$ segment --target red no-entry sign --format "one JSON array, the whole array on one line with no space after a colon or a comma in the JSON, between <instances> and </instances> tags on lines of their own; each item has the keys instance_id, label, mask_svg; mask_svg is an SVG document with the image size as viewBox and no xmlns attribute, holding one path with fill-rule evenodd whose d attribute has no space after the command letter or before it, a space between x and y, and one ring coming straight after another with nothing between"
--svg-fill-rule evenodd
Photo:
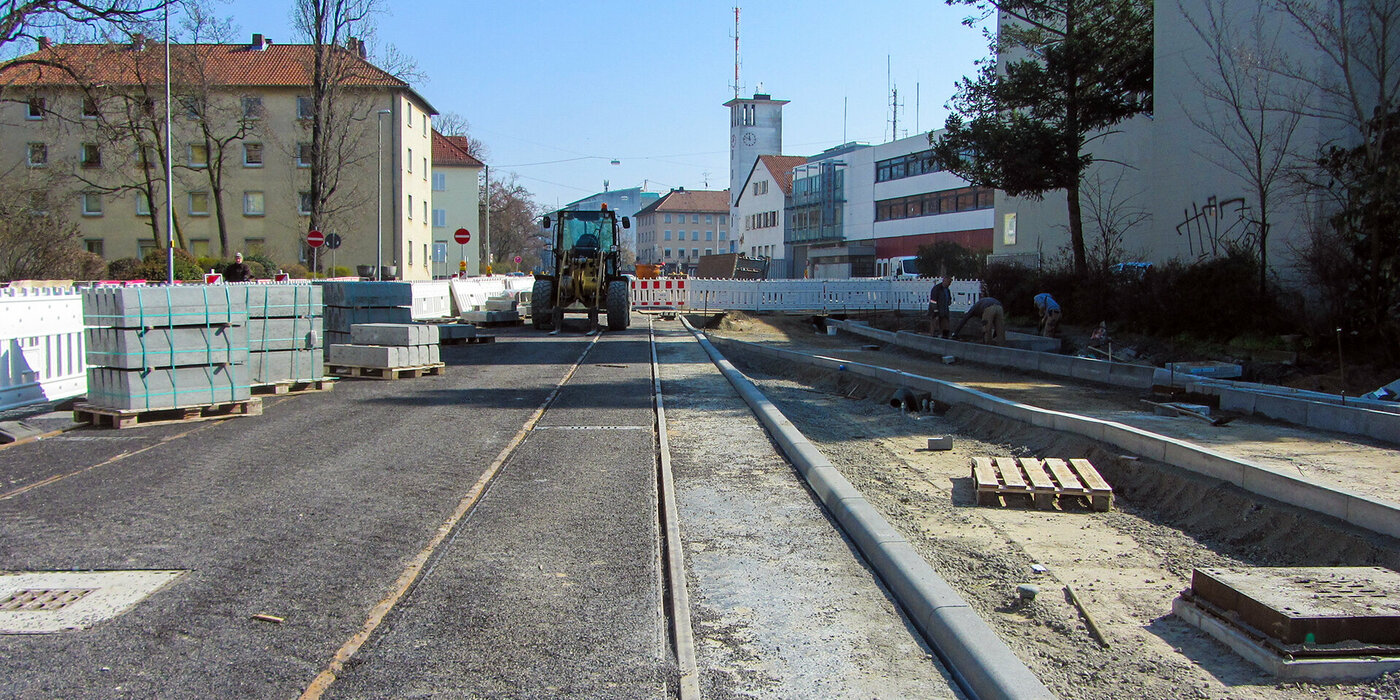
<instances>
[{"instance_id":1,"label":"red no-entry sign","mask_svg":"<svg viewBox=\"0 0 1400 700\"><path fill-rule=\"evenodd\" d=\"M325 241L325 237L322 232L315 230L310 230L307 236L307 244L314 248L318 248L323 245Z\"/></svg>"},{"instance_id":2,"label":"red no-entry sign","mask_svg":"<svg viewBox=\"0 0 1400 700\"><path fill-rule=\"evenodd\" d=\"M467 244L471 238L470 232L464 228L458 228L454 234L454 241L460 244Z\"/></svg>"}]
</instances>

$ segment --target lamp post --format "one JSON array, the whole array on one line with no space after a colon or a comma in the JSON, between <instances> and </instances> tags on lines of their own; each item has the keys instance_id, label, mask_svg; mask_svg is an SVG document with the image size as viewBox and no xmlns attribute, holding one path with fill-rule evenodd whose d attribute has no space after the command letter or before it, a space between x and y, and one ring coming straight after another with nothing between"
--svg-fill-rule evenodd
<instances>
[{"instance_id":1,"label":"lamp post","mask_svg":"<svg viewBox=\"0 0 1400 700\"><path fill-rule=\"evenodd\" d=\"M382 134L382 117L393 112L386 109L377 111L376 122L377 131L376 136L377 149L376 154L376 252L375 281L382 281Z\"/></svg>"},{"instance_id":2,"label":"lamp post","mask_svg":"<svg viewBox=\"0 0 1400 700\"><path fill-rule=\"evenodd\" d=\"M484 239L486 263L486 274L489 275L492 273L490 241L490 195L489 172L489 165L483 163L485 183L485 208Z\"/></svg>"},{"instance_id":3,"label":"lamp post","mask_svg":"<svg viewBox=\"0 0 1400 700\"><path fill-rule=\"evenodd\" d=\"M169 22L169 3L167 2L164 9L165 116L166 154L167 232L167 283L174 285L174 251L173 228L174 224L173 203L173 144L171 130L171 72Z\"/></svg>"}]
</instances>

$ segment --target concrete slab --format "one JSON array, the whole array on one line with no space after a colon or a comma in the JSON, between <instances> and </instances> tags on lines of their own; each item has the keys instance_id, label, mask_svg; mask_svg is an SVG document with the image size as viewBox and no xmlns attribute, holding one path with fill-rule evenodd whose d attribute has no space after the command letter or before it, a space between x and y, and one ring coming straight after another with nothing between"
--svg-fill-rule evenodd
<instances>
[{"instance_id":1,"label":"concrete slab","mask_svg":"<svg viewBox=\"0 0 1400 700\"><path fill-rule=\"evenodd\" d=\"M249 284L236 287L242 291L250 318L272 318L313 317L322 315L323 299L323 290L321 286L309 284Z\"/></svg>"},{"instance_id":2,"label":"concrete slab","mask_svg":"<svg viewBox=\"0 0 1400 700\"><path fill-rule=\"evenodd\" d=\"M247 400L250 396L249 384L246 364L230 365L198 366L154 369L146 371L103 368L89 368L87 400L92 406L124 410L148 410L205 405Z\"/></svg>"},{"instance_id":3,"label":"concrete slab","mask_svg":"<svg viewBox=\"0 0 1400 700\"><path fill-rule=\"evenodd\" d=\"M394 368L415 366L409 347L347 344L333 344L328 346L326 354L326 363L333 365L378 368Z\"/></svg>"},{"instance_id":4,"label":"concrete slab","mask_svg":"<svg viewBox=\"0 0 1400 700\"><path fill-rule=\"evenodd\" d=\"M413 289L411 283L405 282L338 281L320 283L324 296L324 303L329 306L350 307L411 307L413 300Z\"/></svg>"},{"instance_id":5,"label":"concrete slab","mask_svg":"<svg viewBox=\"0 0 1400 700\"><path fill-rule=\"evenodd\" d=\"M105 571L77 572L63 571L10 573L0 574L0 634L31 634L54 633L83 629L117 616L188 572L180 570L145 570L141 571Z\"/></svg>"},{"instance_id":6,"label":"concrete slab","mask_svg":"<svg viewBox=\"0 0 1400 700\"><path fill-rule=\"evenodd\" d=\"M180 286L126 287L121 288L103 287L83 290L84 321L86 325L122 328L146 328L184 326L241 325L246 322L247 314L243 297L226 285L190 285Z\"/></svg>"},{"instance_id":7,"label":"concrete slab","mask_svg":"<svg viewBox=\"0 0 1400 700\"><path fill-rule=\"evenodd\" d=\"M362 345L409 346L436 345L439 341L438 326L429 324L377 323L353 324L350 329L351 343Z\"/></svg>"},{"instance_id":8,"label":"concrete slab","mask_svg":"<svg viewBox=\"0 0 1400 700\"><path fill-rule=\"evenodd\" d=\"M250 352L272 351L321 348L325 341L324 334L324 320L320 316L311 318L250 318L245 328L246 344Z\"/></svg>"},{"instance_id":9,"label":"concrete slab","mask_svg":"<svg viewBox=\"0 0 1400 700\"><path fill-rule=\"evenodd\" d=\"M248 350L245 327L225 326L207 327L149 328L126 328L92 327L85 330L87 364L91 366L127 369L162 368L182 366L236 364L246 362Z\"/></svg>"},{"instance_id":10,"label":"concrete slab","mask_svg":"<svg viewBox=\"0 0 1400 700\"><path fill-rule=\"evenodd\" d=\"M317 350L257 352L249 353L248 374L251 385L265 384L289 381L307 381L321 378L325 375L321 351Z\"/></svg>"},{"instance_id":11,"label":"concrete slab","mask_svg":"<svg viewBox=\"0 0 1400 700\"><path fill-rule=\"evenodd\" d=\"M351 308L327 305L324 309L325 330L349 334L352 325L366 323L412 323L414 319L411 307Z\"/></svg>"}]
</instances>

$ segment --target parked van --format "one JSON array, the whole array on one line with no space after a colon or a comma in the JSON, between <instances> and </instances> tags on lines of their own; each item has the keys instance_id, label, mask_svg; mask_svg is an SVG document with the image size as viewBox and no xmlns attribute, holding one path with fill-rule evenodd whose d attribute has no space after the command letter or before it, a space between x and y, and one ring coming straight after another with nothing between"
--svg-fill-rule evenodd
<instances>
[{"instance_id":1,"label":"parked van","mask_svg":"<svg viewBox=\"0 0 1400 700\"><path fill-rule=\"evenodd\" d=\"M876 259L876 273L878 277L889 279L915 279L921 277L917 265L917 256L904 256L890 258Z\"/></svg>"}]
</instances>

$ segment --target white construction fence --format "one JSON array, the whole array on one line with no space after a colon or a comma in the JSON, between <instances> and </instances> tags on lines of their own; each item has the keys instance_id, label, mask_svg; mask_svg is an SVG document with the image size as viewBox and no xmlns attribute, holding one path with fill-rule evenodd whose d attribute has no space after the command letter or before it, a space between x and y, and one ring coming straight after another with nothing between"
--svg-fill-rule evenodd
<instances>
[{"instance_id":1,"label":"white construction fence","mask_svg":"<svg viewBox=\"0 0 1400 700\"><path fill-rule=\"evenodd\" d=\"M906 280L866 279L832 280L746 280L691 278L659 278L632 281L631 286L633 307L640 310L663 308L696 311L806 311L830 313L887 310L926 311L933 279ZM980 298L980 282L976 280L955 280L950 287L953 311L964 311Z\"/></svg>"},{"instance_id":2,"label":"white construction fence","mask_svg":"<svg viewBox=\"0 0 1400 700\"><path fill-rule=\"evenodd\" d=\"M0 288L0 410L82 395L87 389L82 298L78 290L54 287L50 288Z\"/></svg>"}]
</instances>

